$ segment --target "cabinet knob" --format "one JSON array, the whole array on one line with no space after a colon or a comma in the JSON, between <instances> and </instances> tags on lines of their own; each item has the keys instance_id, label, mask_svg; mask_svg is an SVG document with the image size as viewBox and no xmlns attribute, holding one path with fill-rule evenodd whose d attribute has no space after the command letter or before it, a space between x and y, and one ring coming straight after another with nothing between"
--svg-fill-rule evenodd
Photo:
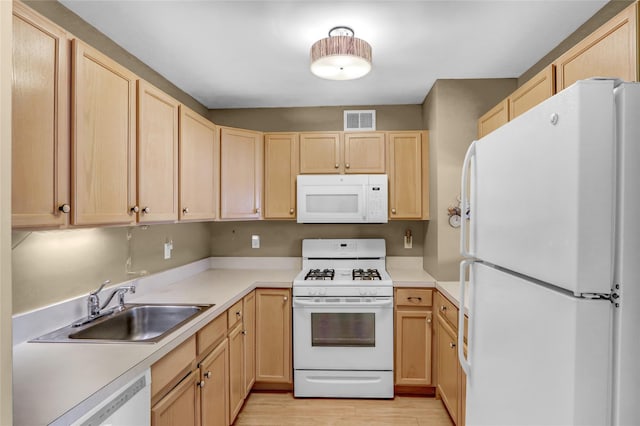
<instances>
[{"instance_id":1,"label":"cabinet knob","mask_svg":"<svg viewBox=\"0 0 640 426\"><path fill-rule=\"evenodd\" d=\"M337 169L339 168L339 163L336 163L334 167Z\"/></svg>"},{"instance_id":2,"label":"cabinet knob","mask_svg":"<svg viewBox=\"0 0 640 426\"><path fill-rule=\"evenodd\" d=\"M449 347L453 349L454 348L456 347L456 344L452 342L450 342L449 345Z\"/></svg>"},{"instance_id":3,"label":"cabinet knob","mask_svg":"<svg viewBox=\"0 0 640 426\"><path fill-rule=\"evenodd\" d=\"M211 371L207 371L204 375L207 379L211 378L212 374L212 372Z\"/></svg>"},{"instance_id":4,"label":"cabinet knob","mask_svg":"<svg viewBox=\"0 0 640 426\"><path fill-rule=\"evenodd\" d=\"M142 210L143 213L148 214L150 213L150 208L148 207L144 207Z\"/></svg>"},{"instance_id":5,"label":"cabinet knob","mask_svg":"<svg viewBox=\"0 0 640 426\"><path fill-rule=\"evenodd\" d=\"M238 311L237 310L236 315L238 318L241 317L241 313L242 312Z\"/></svg>"},{"instance_id":6,"label":"cabinet knob","mask_svg":"<svg viewBox=\"0 0 640 426\"><path fill-rule=\"evenodd\" d=\"M348 170L350 168L350 164L348 163L346 163L345 166Z\"/></svg>"},{"instance_id":7,"label":"cabinet knob","mask_svg":"<svg viewBox=\"0 0 640 426\"><path fill-rule=\"evenodd\" d=\"M259 214L260 212L260 208L255 208L255 213Z\"/></svg>"},{"instance_id":8,"label":"cabinet knob","mask_svg":"<svg viewBox=\"0 0 640 426\"><path fill-rule=\"evenodd\" d=\"M186 208L183 208L183 214L188 214L189 212L189 211L188 207L184 207Z\"/></svg>"},{"instance_id":9,"label":"cabinet knob","mask_svg":"<svg viewBox=\"0 0 640 426\"><path fill-rule=\"evenodd\" d=\"M287 301L288 299L287 295L286 297L285 295L283 298L284 301Z\"/></svg>"},{"instance_id":10,"label":"cabinet knob","mask_svg":"<svg viewBox=\"0 0 640 426\"><path fill-rule=\"evenodd\" d=\"M441 305L440 309L443 313L444 312L447 310L447 307L444 305Z\"/></svg>"},{"instance_id":11,"label":"cabinet knob","mask_svg":"<svg viewBox=\"0 0 640 426\"><path fill-rule=\"evenodd\" d=\"M69 213L71 209L69 204L61 204L58 209L63 213Z\"/></svg>"},{"instance_id":12,"label":"cabinet knob","mask_svg":"<svg viewBox=\"0 0 640 426\"><path fill-rule=\"evenodd\" d=\"M203 388L204 388L205 385L205 381L203 380L204 381L199 381L197 384L198 387Z\"/></svg>"},{"instance_id":13,"label":"cabinet knob","mask_svg":"<svg viewBox=\"0 0 640 426\"><path fill-rule=\"evenodd\" d=\"M137 205L135 205L129 209L133 213L138 213L140 209L139 208Z\"/></svg>"},{"instance_id":14,"label":"cabinet knob","mask_svg":"<svg viewBox=\"0 0 640 426\"><path fill-rule=\"evenodd\" d=\"M290 214L294 214L294 209L292 208L290 208L289 212Z\"/></svg>"},{"instance_id":15,"label":"cabinet knob","mask_svg":"<svg viewBox=\"0 0 640 426\"><path fill-rule=\"evenodd\" d=\"M396 209L394 208L392 208L391 211L392 214L396 214Z\"/></svg>"},{"instance_id":16,"label":"cabinet knob","mask_svg":"<svg viewBox=\"0 0 640 426\"><path fill-rule=\"evenodd\" d=\"M244 329L241 333L246 336L247 335L247 331L245 330Z\"/></svg>"},{"instance_id":17,"label":"cabinet knob","mask_svg":"<svg viewBox=\"0 0 640 426\"><path fill-rule=\"evenodd\" d=\"M432 322L432 318L430 317L427 318L427 323L431 323Z\"/></svg>"}]
</instances>

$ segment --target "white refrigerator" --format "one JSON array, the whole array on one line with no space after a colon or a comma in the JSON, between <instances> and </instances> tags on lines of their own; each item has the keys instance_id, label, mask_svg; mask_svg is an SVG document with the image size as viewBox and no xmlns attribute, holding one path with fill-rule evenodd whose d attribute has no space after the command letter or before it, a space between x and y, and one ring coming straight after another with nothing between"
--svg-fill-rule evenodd
<instances>
[{"instance_id":1,"label":"white refrigerator","mask_svg":"<svg viewBox=\"0 0 640 426\"><path fill-rule=\"evenodd\" d=\"M470 201L470 221L463 220L461 235L463 260L460 274L462 299L468 297L469 315L468 355L464 356L461 332L458 347L460 362L467 375L466 425L640 425L640 218L640 84L606 80L584 80L573 85L471 145L464 162L462 181L463 206ZM468 275L468 288L465 292L464 278ZM462 330L463 308L459 318Z\"/></svg>"}]
</instances>

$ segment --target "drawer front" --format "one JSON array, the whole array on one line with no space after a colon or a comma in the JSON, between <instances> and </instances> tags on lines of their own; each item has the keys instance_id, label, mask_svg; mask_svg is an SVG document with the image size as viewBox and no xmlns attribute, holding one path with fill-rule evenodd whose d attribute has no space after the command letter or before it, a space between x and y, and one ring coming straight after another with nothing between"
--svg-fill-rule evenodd
<instances>
[{"instance_id":1,"label":"drawer front","mask_svg":"<svg viewBox=\"0 0 640 426\"><path fill-rule=\"evenodd\" d=\"M195 363L196 353L196 338L193 336L152 365L151 370L152 381L151 382L151 391L152 397L156 397L163 390L168 390L185 376L183 373L190 371Z\"/></svg>"},{"instance_id":2,"label":"drawer front","mask_svg":"<svg viewBox=\"0 0 640 426\"><path fill-rule=\"evenodd\" d=\"M433 290L429 289L405 288L401 289L396 289L396 306L409 306L428 307L432 306L433 300Z\"/></svg>"},{"instance_id":3,"label":"drawer front","mask_svg":"<svg viewBox=\"0 0 640 426\"><path fill-rule=\"evenodd\" d=\"M242 299L235 304L227 311L228 324L228 329L231 330L237 323L243 319L243 303Z\"/></svg>"},{"instance_id":4,"label":"drawer front","mask_svg":"<svg viewBox=\"0 0 640 426\"><path fill-rule=\"evenodd\" d=\"M458 318L458 310L455 305L442 295L439 292L436 297L436 308L438 312L438 315L442 316L453 328L455 330L457 330Z\"/></svg>"},{"instance_id":5,"label":"drawer front","mask_svg":"<svg viewBox=\"0 0 640 426\"><path fill-rule=\"evenodd\" d=\"M209 348L219 340L226 336L227 328L227 315L223 314L217 317L204 327L197 333L197 351L198 355L202 354Z\"/></svg>"}]
</instances>

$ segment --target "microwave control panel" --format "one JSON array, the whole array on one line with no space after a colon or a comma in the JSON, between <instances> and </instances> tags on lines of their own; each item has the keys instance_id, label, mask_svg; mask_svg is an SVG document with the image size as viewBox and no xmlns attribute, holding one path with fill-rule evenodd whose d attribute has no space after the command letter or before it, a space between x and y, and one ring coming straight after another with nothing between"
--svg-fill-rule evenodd
<instances>
[{"instance_id":1,"label":"microwave control panel","mask_svg":"<svg viewBox=\"0 0 640 426\"><path fill-rule=\"evenodd\" d=\"M384 179L379 184L374 182L374 175L372 175L367 189L367 198L368 196L367 204L368 208L367 215L367 221L370 222L384 223L388 222L388 188L386 180L387 176L385 175L377 175Z\"/></svg>"}]
</instances>

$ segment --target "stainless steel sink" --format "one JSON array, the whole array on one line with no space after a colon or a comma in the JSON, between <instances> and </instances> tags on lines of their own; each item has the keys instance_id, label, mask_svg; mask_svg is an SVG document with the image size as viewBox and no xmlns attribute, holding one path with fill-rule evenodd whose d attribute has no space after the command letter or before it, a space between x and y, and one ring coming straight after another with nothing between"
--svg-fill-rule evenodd
<instances>
[{"instance_id":1,"label":"stainless steel sink","mask_svg":"<svg viewBox=\"0 0 640 426\"><path fill-rule=\"evenodd\" d=\"M147 304L141 305L127 304L124 310L105 316L80 327L68 326L33 340L35 342L72 342L85 343L94 342L107 343L111 342L154 343L160 340L168 334L214 305L165 305Z\"/></svg>"}]
</instances>

